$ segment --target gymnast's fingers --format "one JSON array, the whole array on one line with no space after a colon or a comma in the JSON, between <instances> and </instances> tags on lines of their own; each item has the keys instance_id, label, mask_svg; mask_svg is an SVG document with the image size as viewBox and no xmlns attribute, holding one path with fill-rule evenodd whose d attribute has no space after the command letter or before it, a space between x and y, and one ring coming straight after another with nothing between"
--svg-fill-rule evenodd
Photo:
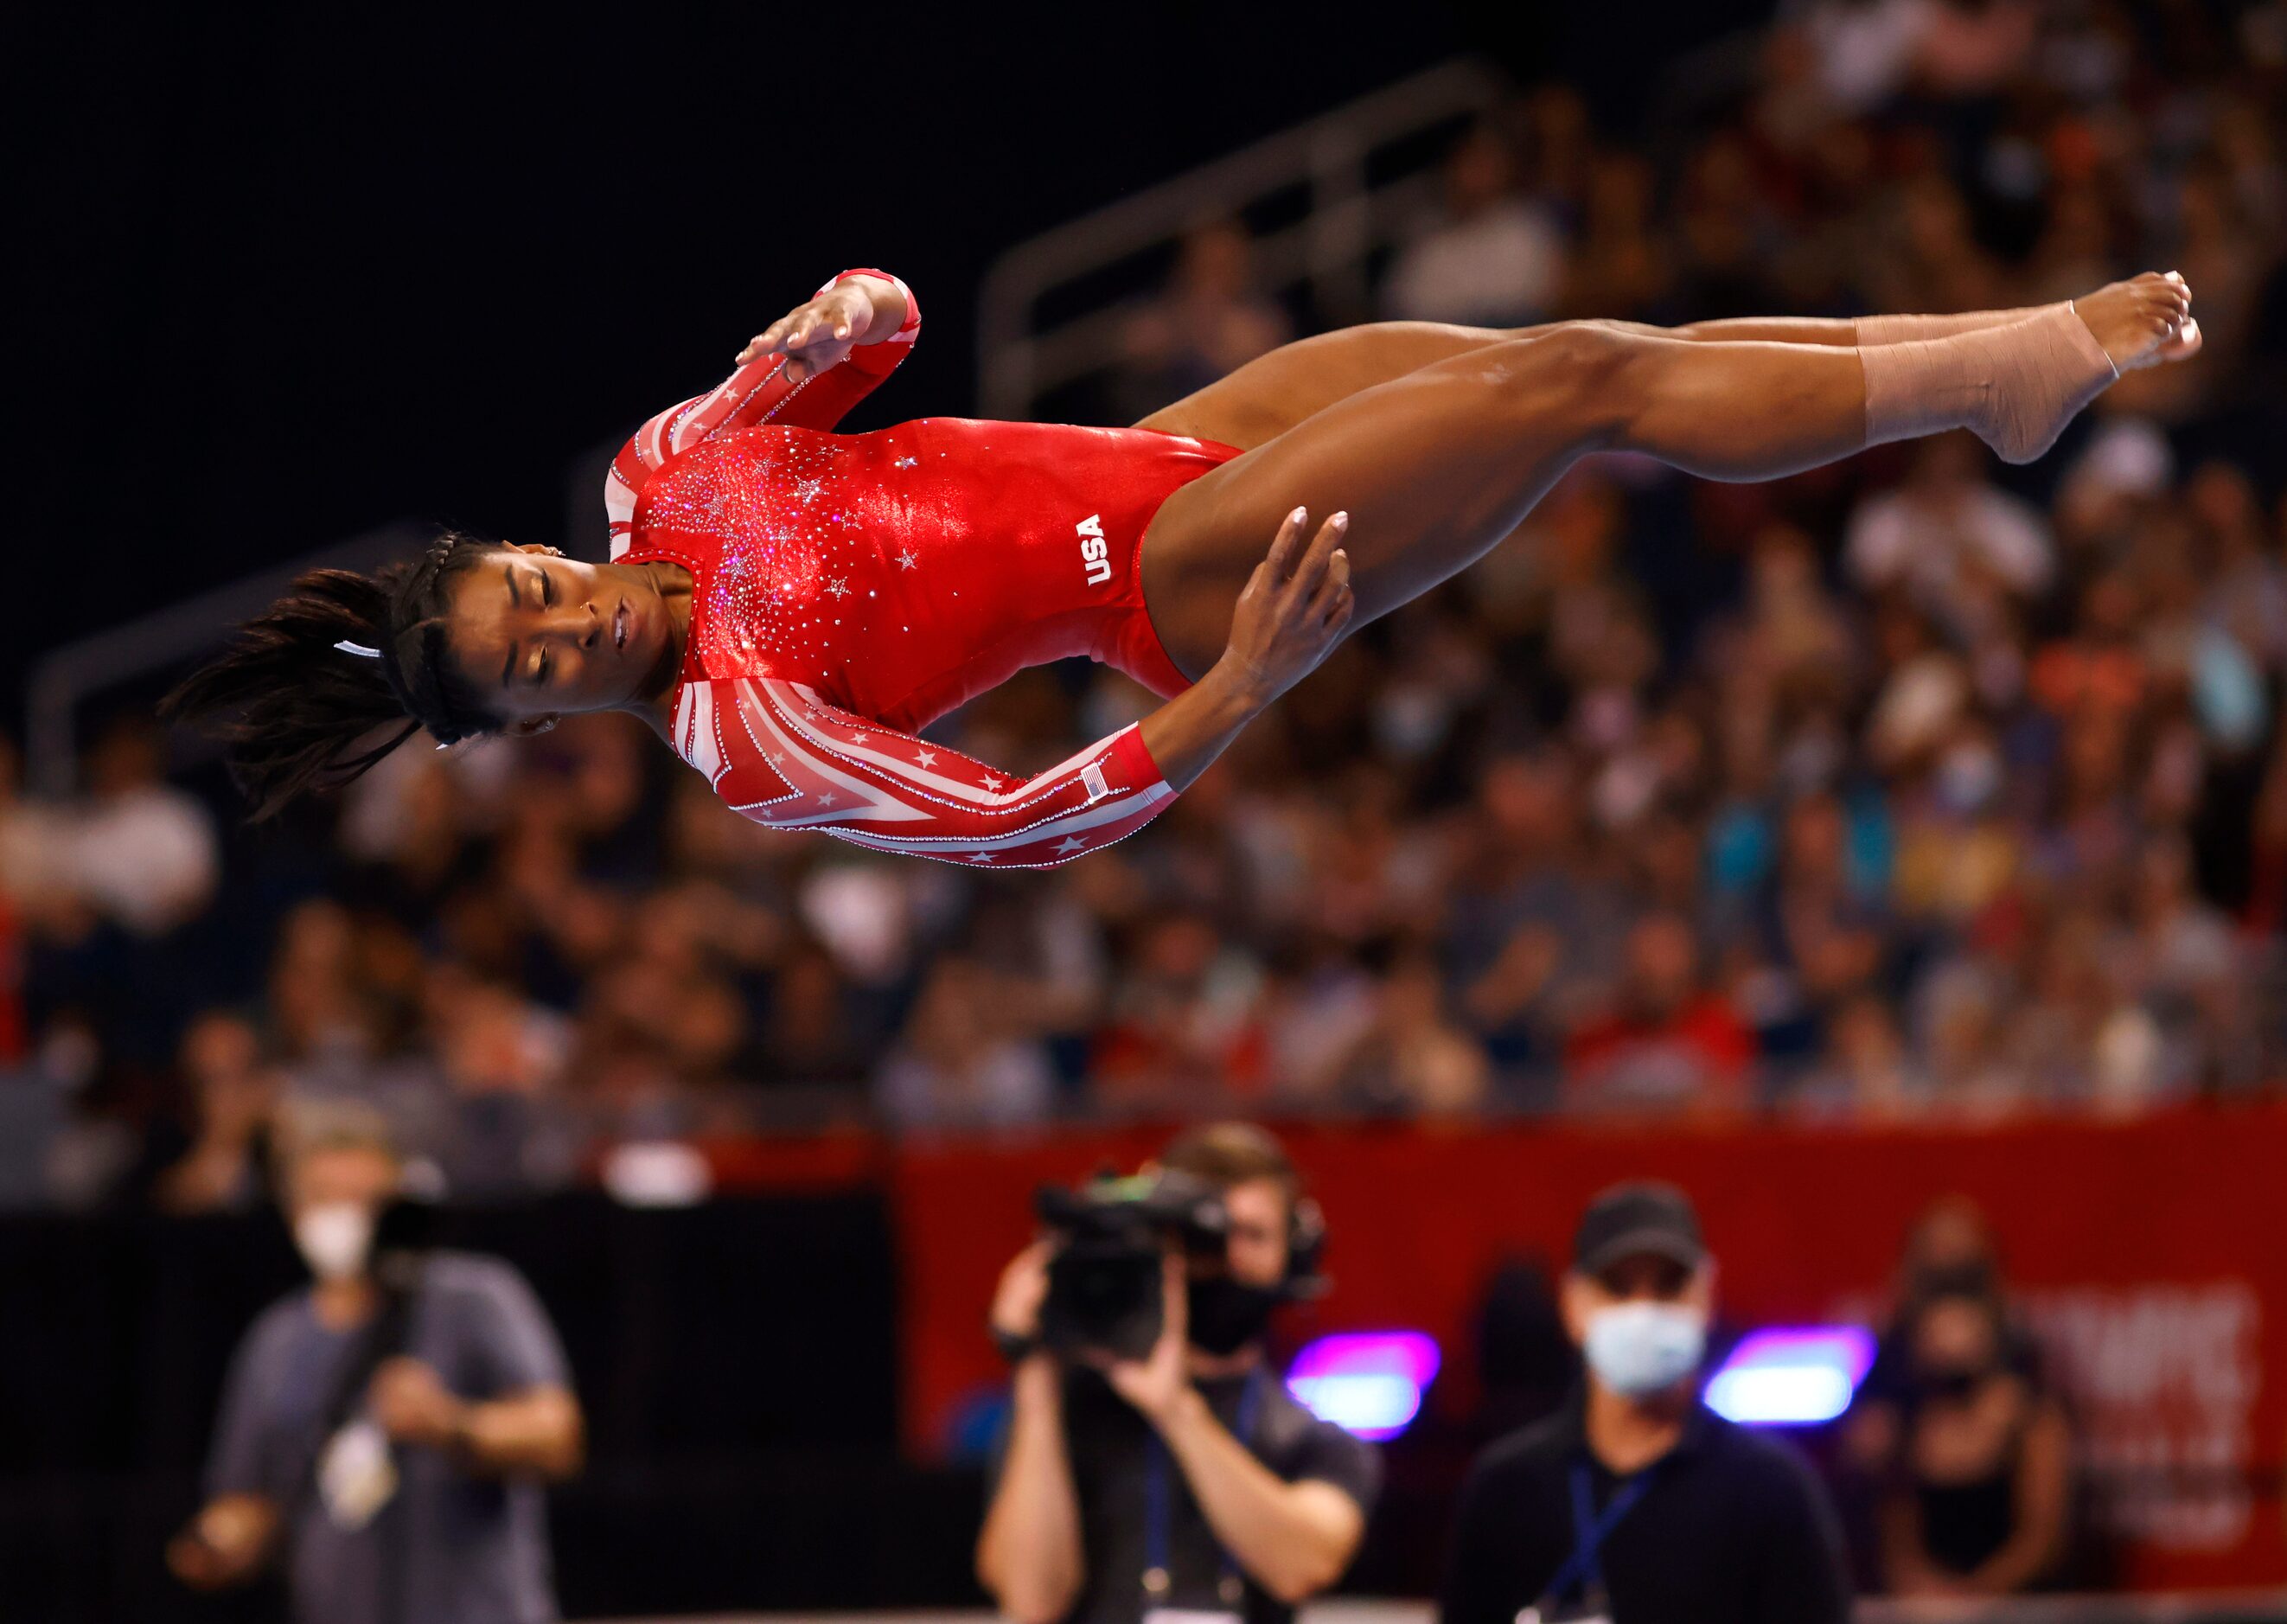
<instances>
[{"instance_id":1,"label":"gymnast's fingers","mask_svg":"<svg viewBox=\"0 0 2287 1624\"><path fill-rule=\"evenodd\" d=\"M1330 624L1337 613L1354 601L1350 581L1349 558L1346 551L1337 548L1330 557L1324 579L1309 599L1308 612L1310 622L1322 625Z\"/></svg>"},{"instance_id":2,"label":"gymnast's fingers","mask_svg":"<svg viewBox=\"0 0 2287 1624\"><path fill-rule=\"evenodd\" d=\"M737 358L741 365L779 350L793 319L791 314L774 322L754 337Z\"/></svg>"},{"instance_id":3,"label":"gymnast's fingers","mask_svg":"<svg viewBox=\"0 0 2287 1624\"><path fill-rule=\"evenodd\" d=\"M1321 526L1293 578L1293 588L1298 601L1307 602L1316 592L1326 577L1333 557L1343 540L1348 527L1348 513L1337 511Z\"/></svg>"},{"instance_id":4,"label":"gymnast's fingers","mask_svg":"<svg viewBox=\"0 0 2287 1624\"><path fill-rule=\"evenodd\" d=\"M1258 575L1267 573L1267 579L1273 583L1283 583L1290 575L1301 550L1300 539L1307 517L1307 509L1299 506L1290 511L1279 527Z\"/></svg>"}]
</instances>

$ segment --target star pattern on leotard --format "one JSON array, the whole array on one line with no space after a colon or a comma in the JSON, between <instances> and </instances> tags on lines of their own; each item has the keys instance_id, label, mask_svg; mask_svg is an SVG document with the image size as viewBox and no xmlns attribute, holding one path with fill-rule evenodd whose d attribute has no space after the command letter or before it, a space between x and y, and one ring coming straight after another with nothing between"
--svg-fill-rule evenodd
<instances>
[{"instance_id":1,"label":"star pattern on leotard","mask_svg":"<svg viewBox=\"0 0 2287 1624\"><path fill-rule=\"evenodd\" d=\"M1067 836L1064 840L1057 844L1054 849L1058 855L1066 855L1085 849L1088 843L1075 836Z\"/></svg>"},{"instance_id":2,"label":"star pattern on leotard","mask_svg":"<svg viewBox=\"0 0 2287 1624\"><path fill-rule=\"evenodd\" d=\"M909 469L918 466L918 458L911 456L903 456L895 459L895 465L901 469Z\"/></svg>"},{"instance_id":3,"label":"star pattern on leotard","mask_svg":"<svg viewBox=\"0 0 2287 1624\"><path fill-rule=\"evenodd\" d=\"M897 557L897 561L902 570L913 570L918 567L919 558L909 547L900 552Z\"/></svg>"},{"instance_id":4,"label":"star pattern on leotard","mask_svg":"<svg viewBox=\"0 0 2287 1624\"><path fill-rule=\"evenodd\" d=\"M837 577L828 582L825 589L827 593L838 599L848 596L850 591L845 577Z\"/></svg>"},{"instance_id":5,"label":"star pattern on leotard","mask_svg":"<svg viewBox=\"0 0 2287 1624\"><path fill-rule=\"evenodd\" d=\"M790 487L790 492L797 501L806 505L814 501L824 492L826 482L823 479L813 476L795 481Z\"/></svg>"},{"instance_id":6,"label":"star pattern on leotard","mask_svg":"<svg viewBox=\"0 0 2287 1624\"><path fill-rule=\"evenodd\" d=\"M922 749L916 753L916 764L926 770L932 767L936 757L936 752Z\"/></svg>"}]
</instances>

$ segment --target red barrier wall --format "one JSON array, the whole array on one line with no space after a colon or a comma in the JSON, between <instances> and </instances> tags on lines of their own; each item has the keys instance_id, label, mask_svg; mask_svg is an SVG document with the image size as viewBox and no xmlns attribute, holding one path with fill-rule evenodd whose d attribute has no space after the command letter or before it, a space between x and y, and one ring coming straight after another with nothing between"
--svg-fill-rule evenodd
<instances>
[{"instance_id":1,"label":"red barrier wall","mask_svg":"<svg viewBox=\"0 0 2287 1624\"><path fill-rule=\"evenodd\" d=\"M1448 1351L1438 1401L1466 1404L1474 1393L1468 1322L1486 1275L1503 1253L1531 1248L1561 1259L1578 1211L1595 1190L1623 1176L1663 1176L1687 1187L1703 1210L1728 1315L1745 1323L1816 1322L1879 1299L1908 1224L1935 1195L1959 1190L1983 1204L2003 1241L2009 1271L2080 1404L2089 1450L2100 1463L2137 1466L2149 1490L2116 1503L2136 1583L2187 1586L2274 1583L2287 1578L2275 1479L2251 1494L2241 1481L2276 1472L2287 1436L2287 1110L2195 1113L2129 1125L2046 1124L1970 1133L1754 1130L1642 1134L1530 1127L1460 1131L1372 1127L1296 1129L1285 1136L1327 1212L1334 1292L1312 1311L1311 1331L1405 1327L1430 1330ZM1000 1268L1029 1237L1032 1187L1144 1161L1164 1136L1140 1130L980 1145L906 1145L889 1162L904 1269L906 1425L916 1453L938 1453L956 1407L1002 1375L981 1324Z\"/></svg>"}]
</instances>

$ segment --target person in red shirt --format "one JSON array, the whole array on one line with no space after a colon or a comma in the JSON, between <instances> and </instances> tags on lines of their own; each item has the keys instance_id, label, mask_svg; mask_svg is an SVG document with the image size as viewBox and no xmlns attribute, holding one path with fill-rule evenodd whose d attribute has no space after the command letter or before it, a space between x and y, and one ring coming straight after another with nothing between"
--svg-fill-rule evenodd
<instances>
[{"instance_id":1,"label":"person in red shirt","mask_svg":"<svg viewBox=\"0 0 2287 1624\"><path fill-rule=\"evenodd\" d=\"M1573 460L1595 450L1632 449L1710 479L1767 479L1880 443L1967 425L2016 461L2036 456L2122 369L2180 358L2199 345L2181 280L2151 275L2040 311L1854 321L1751 321L1674 331L1597 321L1503 332L1409 322L1351 329L1281 347L1128 430L928 417L860 436L830 432L911 350L921 320L911 289L882 271L846 271L748 344L730 379L650 419L616 457L606 487L612 560L579 563L548 547L442 536L422 558L368 576L315 571L165 701L164 714L219 724L257 816L354 776L422 727L439 741L541 731L568 712L623 709L642 717L736 809L760 822L979 867L1048 867L1100 848L1143 826L1350 630L1428 590L1507 536ZM1080 654L1114 665L1167 701L1145 719L1022 781L918 737L925 725L1024 667Z\"/></svg>"},{"instance_id":2,"label":"person in red shirt","mask_svg":"<svg viewBox=\"0 0 2287 1624\"><path fill-rule=\"evenodd\" d=\"M1753 1034L1725 1001L1701 985L1698 947L1689 923L1678 915L1657 912L1638 922L1628 935L1619 1007L1575 1030L1566 1047L1567 1107L1591 1112L1719 1112L1744 1107L1757 1044Z\"/></svg>"}]
</instances>

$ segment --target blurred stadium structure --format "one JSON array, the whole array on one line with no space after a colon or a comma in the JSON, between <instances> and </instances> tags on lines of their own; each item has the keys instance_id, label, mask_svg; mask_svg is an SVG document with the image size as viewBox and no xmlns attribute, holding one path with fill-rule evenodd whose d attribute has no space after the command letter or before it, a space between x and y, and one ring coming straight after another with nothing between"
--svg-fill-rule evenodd
<instances>
[{"instance_id":1,"label":"blurred stadium structure","mask_svg":"<svg viewBox=\"0 0 2287 1624\"><path fill-rule=\"evenodd\" d=\"M548 1297L601 1422L596 1472L561 1500L568 1598L617 1612L727 1599L833 1602L790 1536L778 1567L697 1550L757 1520L890 1505L929 1549L901 1575L866 1551L869 1605L965 1598L963 1426L988 1422L992 1355L974 1329L991 1267L1022 1235L1027 1183L1149 1148L1148 1123L1235 1112L1303 1123L1304 1167L1337 1187L1332 1329L1420 1284L1447 1351L1471 1340L1501 1248L1553 1249L1575 1184L1643 1165L1687 1178L1756 1312L1880 1316L1896 1240L1923 1197L1961 1187L1985 1202L2078 1425L2117 1577L2144 1584L2260 1585L2287 1572L2278 1491L2287 1422L2287 517L2278 448L2287 442L2287 7L1814 3L1703 62L1714 77L1645 131L1608 131L1562 85L1515 93L1474 62L1441 68L1012 252L979 298L983 410L1126 419L1291 334L1375 313L1483 321L1976 308L2063 297L2151 263L2191 278L2210 349L2196 366L2125 384L2043 465L2004 471L1968 445L1895 448L1770 487L1704 487L1616 460L1579 471L1481 569L1357 639L1144 838L1054 876L980 877L753 829L619 717L447 759L407 750L327 817L257 841L235 832L210 757L161 757L132 725L85 730L83 703L184 658L219 598L53 657L25 741L33 786L0 802L10 983L0 1008L0 1205L37 1210L0 1220L0 1565L108 1563L55 1582L59 1617L171 1604L131 1570L182 1509L222 1347L291 1269L262 1205L272 1113L297 1095L373 1097ZM1041 764L1138 709L1117 678L1036 671L948 720L946 736L991 759ZM1420 1582L1459 1463L1494 1414L1475 1376L1436 1390L1360 1583ZM624 1210L629 1149L692 1145L716 1196L692 1212ZM2222 1593L2198 1600L2024 1601L1948 1618L2266 1617ZM690 1539L688 1586L604 1572L641 1531ZM777 1319L800 1316L816 1343L748 1391ZM769 1275L726 1323L708 1297L807 1251L823 1268ZM1418 1609L1341 1605L1326 1624L1410 1624ZM93 739L67 796L63 751Z\"/></svg>"},{"instance_id":2,"label":"blurred stadium structure","mask_svg":"<svg viewBox=\"0 0 2287 1624\"><path fill-rule=\"evenodd\" d=\"M1139 261L1161 273L1185 232L1205 221L1242 218L1285 203L1287 223L1255 231L1252 254L1259 289L1277 298L1300 297L1334 325L1371 319L1369 273L1373 257L1397 242L1436 203L1437 162L1460 125L1491 113L1504 93L1500 77L1478 62L1444 64L1008 250L986 271L977 309L980 416L1021 420L1053 417L1041 407L1059 391L1119 365L1136 285L1118 274Z\"/></svg>"}]
</instances>

